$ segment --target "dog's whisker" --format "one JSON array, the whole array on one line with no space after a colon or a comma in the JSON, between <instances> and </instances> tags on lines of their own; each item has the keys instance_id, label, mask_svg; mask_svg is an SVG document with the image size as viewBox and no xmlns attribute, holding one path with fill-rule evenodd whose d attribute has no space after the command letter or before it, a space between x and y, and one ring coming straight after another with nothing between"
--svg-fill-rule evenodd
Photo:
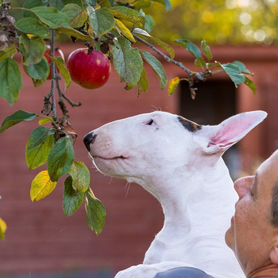
<instances>
[{"instance_id":1,"label":"dog's whisker","mask_svg":"<svg viewBox=\"0 0 278 278\"><path fill-rule=\"evenodd\" d=\"M127 198L128 195L130 190L130 185L131 185L128 181L125 185L125 196L123 197Z\"/></svg>"},{"instance_id":2,"label":"dog's whisker","mask_svg":"<svg viewBox=\"0 0 278 278\"><path fill-rule=\"evenodd\" d=\"M160 108L154 105L152 105L152 109L155 111L162 111L162 108Z\"/></svg>"}]
</instances>

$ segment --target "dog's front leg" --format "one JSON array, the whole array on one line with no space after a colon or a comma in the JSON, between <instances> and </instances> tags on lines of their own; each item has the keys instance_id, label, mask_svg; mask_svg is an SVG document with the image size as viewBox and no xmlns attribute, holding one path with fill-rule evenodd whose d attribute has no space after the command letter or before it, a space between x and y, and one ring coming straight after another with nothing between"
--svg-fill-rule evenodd
<instances>
[{"instance_id":1,"label":"dog's front leg","mask_svg":"<svg viewBox=\"0 0 278 278\"><path fill-rule=\"evenodd\" d=\"M170 261L166 262L168 261L154 264L141 264L134 266L132 266L126 269L119 272L118 272L114 278L154 278L157 273L177 267L188 266L195 267L189 264L185 264L184 262Z\"/></svg>"}]
</instances>

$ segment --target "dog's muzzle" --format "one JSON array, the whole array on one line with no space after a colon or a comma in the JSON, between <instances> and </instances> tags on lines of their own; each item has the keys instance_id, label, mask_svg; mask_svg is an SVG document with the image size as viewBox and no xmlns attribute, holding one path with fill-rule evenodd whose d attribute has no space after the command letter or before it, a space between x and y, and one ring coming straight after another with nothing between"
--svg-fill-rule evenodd
<instances>
[{"instance_id":1,"label":"dog's muzzle","mask_svg":"<svg viewBox=\"0 0 278 278\"><path fill-rule=\"evenodd\" d=\"M88 151L90 152L90 145L94 143L95 140L97 135L92 132L88 133L83 139L83 141Z\"/></svg>"}]
</instances>

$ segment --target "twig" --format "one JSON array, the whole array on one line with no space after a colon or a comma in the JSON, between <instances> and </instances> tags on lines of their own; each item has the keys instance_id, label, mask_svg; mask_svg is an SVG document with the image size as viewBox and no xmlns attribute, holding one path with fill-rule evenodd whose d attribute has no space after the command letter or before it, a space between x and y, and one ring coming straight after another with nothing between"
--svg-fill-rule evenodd
<instances>
[{"instance_id":1,"label":"twig","mask_svg":"<svg viewBox=\"0 0 278 278\"><path fill-rule=\"evenodd\" d=\"M183 63L171 58L171 57L165 54L159 49L147 41L143 39L137 35L134 35L135 38L142 43L146 45L163 58L166 62L171 63L177 66L183 70L188 76L189 77L185 79L188 81L190 88L194 90L195 91L198 89L194 88L193 89L194 82L196 82L195 78L196 79L200 81L204 81L208 78L215 74L223 72L223 70L216 70L214 71L208 70L201 72L194 72L187 68Z\"/></svg>"},{"instance_id":2,"label":"twig","mask_svg":"<svg viewBox=\"0 0 278 278\"><path fill-rule=\"evenodd\" d=\"M165 54L160 50L150 43L140 37L136 35L133 36L139 41L151 48L152 50L158 54L165 60L169 63L172 63L179 67L184 71L186 72L189 77L189 78L193 78L194 74L193 72L182 63L173 59L169 56Z\"/></svg>"},{"instance_id":3,"label":"twig","mask_svg":"<svg viewBox=\"0 0 278 278\"><path fill-rule=\"evenodd\" d=\"M54 62L55 61L51 61L52 78L51 81L51 89L52 107L52 112L54 121L57 121L57 117L56 98L56 81L57 77L56 66ZM51 40L50 44L51 50L51 56L54 57L55 55L55 30L51 29L50 34L51 32Z\"/></svg>"},{"instance_id":4,"label":"twig","mask_svg":"<svg viewBox=\"0 0 278 278\"><path fill-rule=\"evenodd\" d=\"M66 97L64 93L62 94L62 98L66 100L72 107L78 107L82 105L81 102L78 102L76 103L71 100L67 97Z\"/></svg>"}]
</instances>

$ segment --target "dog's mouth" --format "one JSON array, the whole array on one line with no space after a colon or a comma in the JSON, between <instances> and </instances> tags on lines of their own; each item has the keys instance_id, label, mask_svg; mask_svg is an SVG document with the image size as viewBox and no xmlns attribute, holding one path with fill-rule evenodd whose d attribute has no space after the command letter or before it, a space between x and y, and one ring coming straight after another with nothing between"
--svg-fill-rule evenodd
<instances>
[{"instance_id":1,"label":"dog's mouth","mask_svg":"<svg viewBox=\"0 0 278 278\"><path fill-rule=\"evenodd\" d=\"M127 157L122 155L113 157L105 157L97 155L92 155L93 160L94 159L109 160L109 161L114 160L125 160L129 158Z\"/></svg>"}]
</instances>

